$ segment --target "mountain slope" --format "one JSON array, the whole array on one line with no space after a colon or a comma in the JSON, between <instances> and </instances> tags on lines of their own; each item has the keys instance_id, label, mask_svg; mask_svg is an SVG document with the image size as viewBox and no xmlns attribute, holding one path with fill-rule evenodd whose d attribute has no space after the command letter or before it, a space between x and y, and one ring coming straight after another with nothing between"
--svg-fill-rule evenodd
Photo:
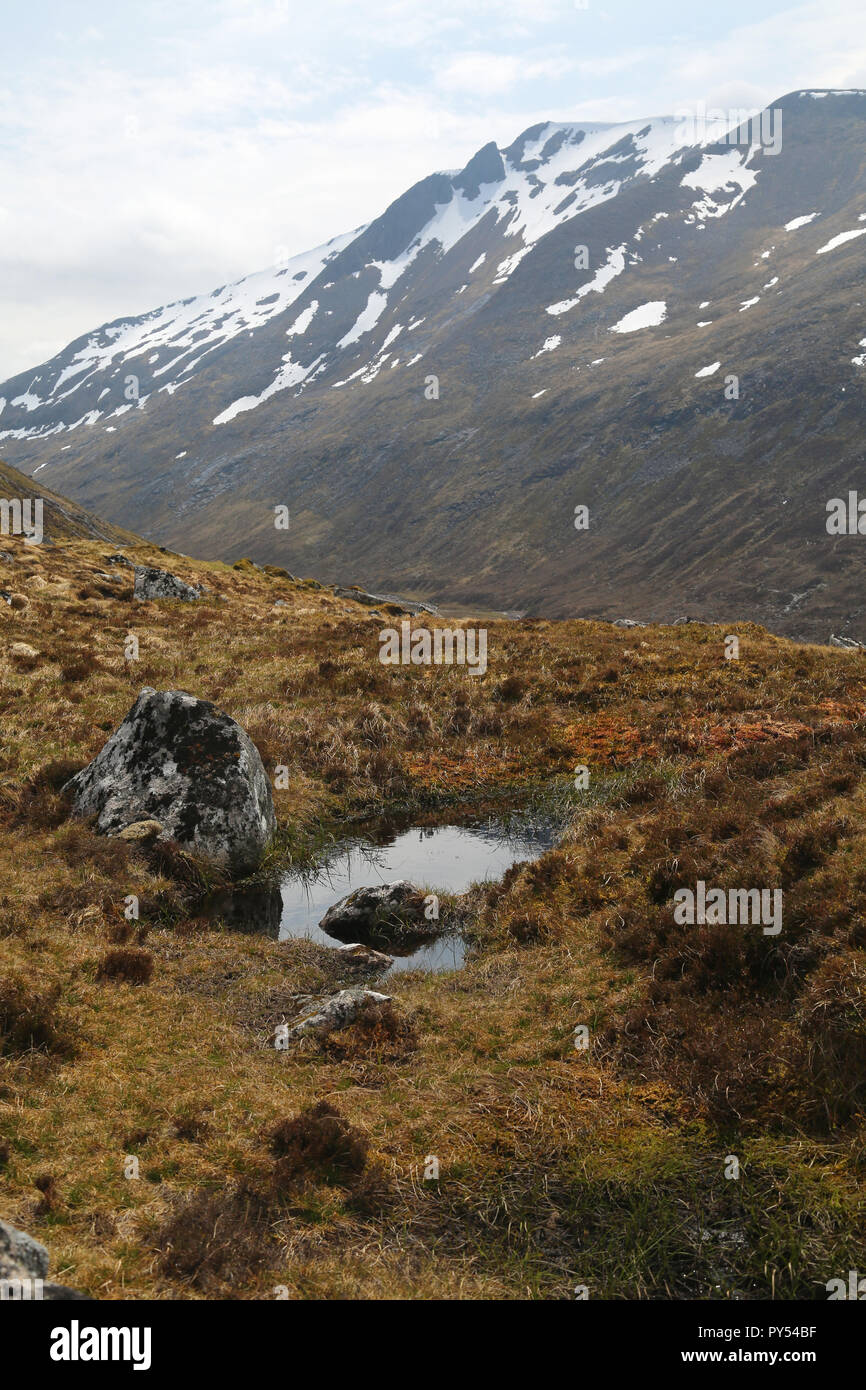
<instances>
[{"instance_id":1,"label":"mountain slope","mask_svg":"<svg viewBox=\"0 0 866 1390\"><path fill-rule=\"evenodd\" d=\"M858 485L866 326L857 293L866 245L866 93L792 93L773 108L782 148L771 153L744 129L701 146L682 146L683 130L671 118L616 127L541 125L502 150L488 144L457 174L434 174L407 192L371 225L269 274L81 339L47 365L0 388L0 438L17 465L47 477L102 513L190 551L279 561L334 581L354 581L500 608L669 620L687 611L720 621L747 616L794 635L826 639L830 629L866 637L857 537L826 535L826 501ZM273 527L277 503L292 512L289 532ZM589 507L589 530L573 528L577 505Z\"/></svg>"},{"instance_id":2,"label":"mountain slope","mask_svg":"<svg viewBox=\"0 0 866 1390\"><path fill-rule=\"evenodd\" d=\"M16 500L24 504L30 499L31 505L28 516L34 518L33 503L40 498L43 504L42 527L44 538L50 542L65 540L92 540L107 541L119 546L136 542L140 539L130 532L105 522L66 498L33 483L32 479L0 460L0 497L7 501ZM25 545L24 541L0 532L0 549Z\"/></svg>"}]
</instances>

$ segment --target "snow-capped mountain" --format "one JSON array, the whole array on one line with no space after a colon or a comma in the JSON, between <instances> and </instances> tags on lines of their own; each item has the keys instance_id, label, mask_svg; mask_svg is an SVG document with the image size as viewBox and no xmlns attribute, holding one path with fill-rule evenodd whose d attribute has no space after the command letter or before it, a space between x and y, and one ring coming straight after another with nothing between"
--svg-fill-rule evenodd
<instances>
[{"instance_id":1,"label":"snow-capped mountain","mask_svg":"<svg viewBox=\"0 0 866 1390\"><path fill-rule=\"evenodd\" d=\"M342 361L366 357L339 385L358 380L369 384L387 362L400 366L399 339L404 361L419 360L406 336L422 323L418 317L376 333L389 308L405 298L412 269L427 260L441 261L484 222L486 250L466 269L467 280L455 293L464 293L472 282L501 286L543 236L579 213L615 197L635 177L651 177L673 158L681 158L682 123L669 118L625 125L546 125L526 131L507 151L488 144L457 175L434 174L397 201L376 224L336 238L321 247L209 294L172 304L135 319L112 323L76 342L48 364L5 385L0 438L39 438L102 424L103 429L135 407L145 408L153 393L174 393L212 365L220 348L279 319L286 350L271 363L271 380L259 391L260 367L246 353L248 393L227 401L212 423L224 424L282 391L300 392ZM724 182L744 189L754 180L752 172L741 173L749 153L746 147L724 162ZM327 347L312 358L301 350L311 338L312 322L328 319ZM697 195L714 191L714 177L691 179ZM361 281L361 294L346 294L346 280ZM136 400L130 403L129 375L136 375ZM621 270L622 250L612 252ZM282 318L295 305L291 321Z\"/></svg>"},{"instance_id":2,"label":"snow-capped mountain","mask_svg":"<svg viewBox=\"0 0 866 1390\"><path fill-rule=\"evenodd\" d=\"M643 617L672 617L692 605L707 614L737 610L792 630L812 631L845 601L848 625L861 621L847 597L851 556L828 546L818 505L849 477L863 399L866 325L856 295L863 278L866 195L862 165L866 93L802 92L783 98L763 118L696 133L677 117L617 125L548 123L529 129L504 150L487 144L457 173L435 173L404 193L374 223L220 290L88 333L47 364L0 386L0 447L12 462L110 518L192 551L280 560L332 580L356 580L508 608L617 613L630 604ZM590 506L591 527L577 539L572 521L576 504ZM291 530L274 533L274 503L291 507Z\"/></svg>"}]
</instances>

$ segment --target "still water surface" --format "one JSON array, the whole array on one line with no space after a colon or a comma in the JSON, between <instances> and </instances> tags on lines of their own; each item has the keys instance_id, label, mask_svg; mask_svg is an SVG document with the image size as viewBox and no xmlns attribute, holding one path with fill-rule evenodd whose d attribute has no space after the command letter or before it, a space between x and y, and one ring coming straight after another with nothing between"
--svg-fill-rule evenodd
<instances>
[{"instance_id":1,"label":"still water surface","mask_svg":"<svg viewBox=\"0 0 866 1390\"><path fill-rule=\"evenodd\" d=\"M476 882L499 879L515 861L534 859L556 841L556 831L549 823L517 818L506 823L490 820L472 825L415 826L398 832L385 832L344 845L317 868L285 873L281 878L282 911L279 938L306 937L332 947L341 944L317 926L329 907L358 887L406 879L431 891L462 893ZM461 966L465 945L458 937L443 937L432 943L407 948L407 955L396 955L396 947L385 948L395 957L393 969L453 970Z\"/></svg>"}]
</instances>

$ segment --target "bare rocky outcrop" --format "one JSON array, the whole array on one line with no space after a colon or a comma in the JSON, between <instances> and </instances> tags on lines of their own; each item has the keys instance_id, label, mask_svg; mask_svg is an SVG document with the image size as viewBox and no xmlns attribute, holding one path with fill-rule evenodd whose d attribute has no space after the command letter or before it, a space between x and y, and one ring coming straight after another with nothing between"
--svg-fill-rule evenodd
<instances>
[{"instance_id":1,"label":"bare rocky outcrop","mask_svg":"<svg viewBox=\"0 0 866 1390\"><path fill-rule=\"evenodd\" d=\"M71 799L75 814L95 817L97 832L116 836L143 822L157 822L146 827L158 840L171 840L237 875L255 870L277 826L270 783L255 745L243 729L211 703L180 691L157 691L147 686L96 758L62 788Z\"/></svg>"}]
</instances>

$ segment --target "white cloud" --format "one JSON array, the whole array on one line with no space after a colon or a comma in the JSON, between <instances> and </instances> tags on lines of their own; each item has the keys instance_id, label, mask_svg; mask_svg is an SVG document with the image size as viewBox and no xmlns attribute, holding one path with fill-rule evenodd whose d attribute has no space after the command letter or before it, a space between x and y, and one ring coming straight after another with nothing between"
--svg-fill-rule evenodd
<instances>
[{"instance_id":1,"label":"white cloud","mask_svg":"<svg viewBox=\"0 0 866 1390\"><path fill-rule=\"evenodd\" d=\"M541 78L559 78L575 69L575 63L566 57L552 57L529 60L514 55L485 52L472 52L455 56L436 76L437 84L445 90L462 92L470 95L483 96L503 92L521 84L535 81Z\"/></svg>"}]
</instances>

